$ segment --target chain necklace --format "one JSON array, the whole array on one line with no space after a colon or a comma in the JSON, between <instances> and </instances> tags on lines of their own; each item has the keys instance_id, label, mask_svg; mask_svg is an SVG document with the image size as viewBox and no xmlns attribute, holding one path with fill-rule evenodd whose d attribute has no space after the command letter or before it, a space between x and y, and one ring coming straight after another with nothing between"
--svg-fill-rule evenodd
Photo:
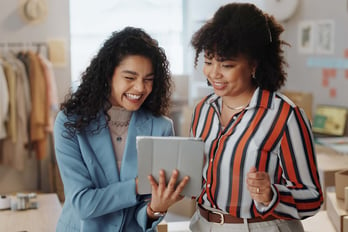
<instances>
[{"instance_id":1,"label":"chain necklace","mask_svg":"<svg viewBox=\"0 0 348 232\"><path fill-rule=\"evenodd\" d=\"M116 121L114 121L110 120L110 124L116 127L124 127L128 126L130 121L129 120L124 122Z\"/></svg>"},{"instance_id":2,"label":"chain necklace","mask_svg":"<svg viewBox=\"0 0 348 232\"><path fill-rule=\"evenodd\" d=\"M240 110L245 108L249 103L247 103L247 104L235 107L230 106L228 105L224 102L222 103L228 108L232 110Z\"/></svg>"},{"instance_id":3,"label":"chain necklace","mask_svg":"<svg viewBox=\"0 0 348 232\"><path fill-rule=\"evenodd\" d=\"M111 126L112 127L110 127L112 131L116 136L116 141L121 143L123 136L128 129L128 127L130 120L123 122L109 120L111 121L109 122Z\"/></svg>"},{"instance_id":4,"label":"chain necklace","mask_svg":"<svg viewBox=\"0 0 348 232\"><path fill-rule=\"evenodd\" d=\"M116 106L112 106L109 110L108 112L110 116L110 120L108 123L109 128L113 135L112 136L116 141L117 142L122 142L125 138L127 134L128 128L130 122L131 116L132 113L121 107Z\"/></svg>"}]
</instances>

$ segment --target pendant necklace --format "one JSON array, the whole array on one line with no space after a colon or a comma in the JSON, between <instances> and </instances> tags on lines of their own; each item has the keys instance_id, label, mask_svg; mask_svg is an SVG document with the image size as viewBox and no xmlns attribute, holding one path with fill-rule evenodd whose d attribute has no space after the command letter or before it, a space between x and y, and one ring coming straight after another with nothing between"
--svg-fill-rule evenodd
<instances>
[{"instance_id":1,"label":"pendant necklace","mask_svg":"<svg viewBox=\"0 0 348 232\"><path fill-rule=\"evenodd\" d=\"M110 120L110 124L111 124L112 131L116 136L116 140L117 142L121 142L124 134L128 130L129 120L124 122L122 122L114 121Z\"/></svg>"},{"instance_id":2,"label":"pendant necklace","mask_svg":"<svg viewBox=\"0 0 348 232\"><path fill-rule=\"evenodd\" d=\"M121 143L125 138L127 134L128 128L130 121L132 113L131 111L127 111L127 110L121 107L116 106L112 106L108 112L110 116L109 127L113 135L113 139L117 141L115 142Z\"/></svg>"}]
</instances>

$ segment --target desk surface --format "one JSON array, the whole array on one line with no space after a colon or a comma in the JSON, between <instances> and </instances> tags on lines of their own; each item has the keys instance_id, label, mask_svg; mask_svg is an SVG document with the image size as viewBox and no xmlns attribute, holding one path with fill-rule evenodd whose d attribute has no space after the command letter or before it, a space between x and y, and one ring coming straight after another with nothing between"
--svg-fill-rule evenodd
<instances>
[{"instance_id":1,"label":"desk surface","mask_svg":"<svg viewBox=\"0 0 348 232\"><path fill-rule=\"evenodd\" d=\"M56 194L37 194L38 209L33 209L21 211L1 210L0 213L0 231L13 232L50 232L54 232L56 227L57 222L62 209L61 205Z\"/></svg>"},{"instance_id":2,"label":"desk surface","mask_svg":"<svg viewBox=\"0 0 348 232\"><path fill-rule=\"evenodd\" d=\"M316 145L316 153L318 165L319 170L326 171L334 171L348 168L348 155L346 154L340 154L336 152L329 148L324 147L319 145Z\"/></svg>"}]
</instances>

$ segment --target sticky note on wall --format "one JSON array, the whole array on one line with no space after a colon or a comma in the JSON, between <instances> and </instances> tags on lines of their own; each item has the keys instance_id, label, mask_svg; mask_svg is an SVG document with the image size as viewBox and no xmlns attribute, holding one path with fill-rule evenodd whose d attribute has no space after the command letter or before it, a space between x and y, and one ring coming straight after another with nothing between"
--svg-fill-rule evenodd
<instances>
[{"instance_id":1,"label":"sticky note on wall","mask_svg":"<svg viewBox=\"0 0 348 232\"><path fill-rule=\"evenodd\" d=\"M55 39L53 40L49 40L48 43L48 52L49 60L51 61L52 65L58 67L62 67L66 66L66 45L65 40L61 39Z\"/></svg>"}]
</instances>

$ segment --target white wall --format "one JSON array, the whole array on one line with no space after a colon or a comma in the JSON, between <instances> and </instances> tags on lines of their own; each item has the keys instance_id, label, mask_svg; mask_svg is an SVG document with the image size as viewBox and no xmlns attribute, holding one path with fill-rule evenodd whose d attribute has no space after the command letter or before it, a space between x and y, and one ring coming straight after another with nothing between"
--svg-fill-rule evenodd
<instances>
[{"instance_id":1,"label":"white wall","mask_svg":"<svg viewBox=\"0 0 348 232\"><path fill-rule=\"evenodd\" d=\"M54 68L58 91L59 99L61 102L70 86L70 46L69 13L69 0L46 0L47 4L47 16L43 22L34 24L28 24L21 17L19 8L22 1L4 0L0 0L0 43L17 42L46 42L52 39L61 39L65 41L67 63L64 67ZM38 187L37 174L37 162L34 156L29 157L24 154L27 160L27 164L24 171L20 172L6 166L0 165L0 193L14 192L28 190L34 190ZM41 162L42 168L41 172L43 177L41 181L43 191L48 188L48 182L47 177L48 169L47 165L51 158L49 155L47 159Z\"/></svg>"},{"instance_id":2,"label":"white wall","mask_svg":"<svg viewBox=\"0 0 348 232\"><path fill-rule=\"evenodd\" d=\"M301 91L313 94L313 111L317 104L324 104L339 105L348 107L348 91L346 90L348 86L348 78L345 73L348 69L336 68L336 77L330 78L328 85L323 84L323 69L326 67L313 67L306 64L312 59L317 59L326 61L329 60L342 60L348 63L348 57L344 57L344 53L348 48L348 1L334 0L330 1L324 0L299 0L299 5L293 16L289 20L280 23L286 28L281 37L286 41L291 44L291 47L285 47L285 56L289 66L287 70L288 74L288 78L285 87L286 90ZM298 51L298 25L303 21L311 20L315 23L321 20L333 20L335 25L334 38L334 50L333 54L319 54L316 52L309 54L303 54ZM186 40L188 44L193 32L207 19L211 17L218 7L233 1L224 0L212 1L190 0L185 3L188 5L186 22L189 24L186 35ZM193 56L191 46L188 50L189 56L186 57L187 68L192 76L191 80L191 90L190 95L195 98L203 96L210 91L206 86L205 82L205 78L202 74L200 63L198 65L197 69L193 71ZM240 2L250 2L266 11L265 7L262 0L245 0ZM336 90L336 96L330 95L331 90Z\"/></svg>"},{"instance_id":3,"label":"white wall","mask_svg":"<svg viewBox=\"0 0 348 232\"><path fill-rule=\"evenodd\" d=\"M317 104L325 104L338 105L348 107L348 93L347 89L348 85L348 78L345 73L348 69L336 68L336 77L329 78L328 86L323 83L323 71L325 64L320 67L312 67L306 63L312 59L318 59L326 63L330 60L339 60L348 62L348 57L344 57L344 51L348 49L348 1L334 0L329 1L323 0L300 0L300 5L294 16L288 21L283 23L285 30L283 38L291 44L292 46L286 50L286 57L289 63L288 76L288 80L286 85L286 89L308 92L313 94L313 111ZM300 22L305 21L311 21L316 23L321 20L333 20L335 25L334 36L334 50L333 54L319 54L315 52L308 54L303 54L298 51L298 27ZM336 96L330 96L330 89L336 89Z\"/></svg>"}]
</instances>

